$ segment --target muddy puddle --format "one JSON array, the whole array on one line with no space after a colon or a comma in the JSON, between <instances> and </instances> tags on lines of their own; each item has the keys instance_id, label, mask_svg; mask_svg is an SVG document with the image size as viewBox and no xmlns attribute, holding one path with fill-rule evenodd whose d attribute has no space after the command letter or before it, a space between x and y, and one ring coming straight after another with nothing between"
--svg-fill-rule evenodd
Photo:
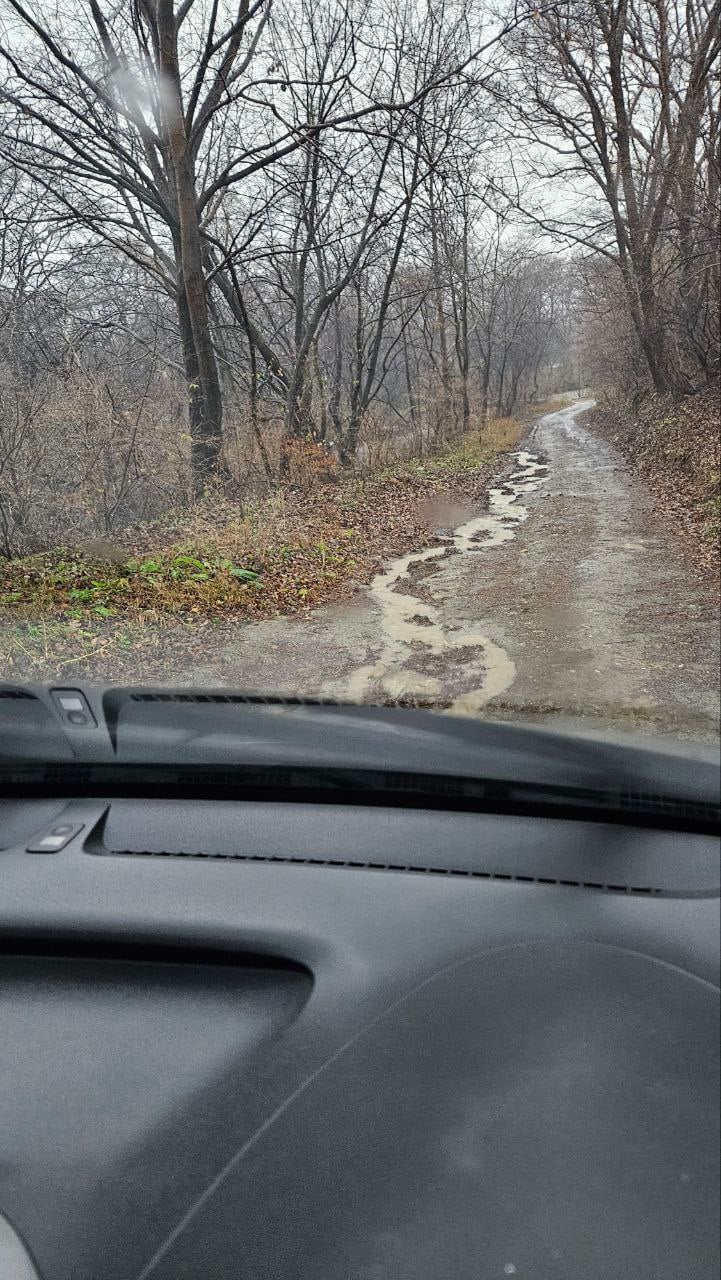
<instances>
[{"instance_id":1,"label":"muddy puddle","mask_svg":"<svg viewBox=\"0 0 721 1280\"><path fill-rule=\"evenodd\" d=\"M512 685L516 673L515 664L507 651L473 627L453 626L443 622L440 608L431 602L435 587L442 586L443 572L450 555L478 557L515 538L518 528L529 516L521 498L542 486L548 470L536 455L524 450L511 455L516 465L511 475L490 489L488 511L457 526L440 544L401 556L373 579L368 594L380 611L381 648L375 660L357 668L338 688L338 695L356 702L379 697L394 699L413 697L442 699L448 691L443 676L444 661L452 667L462 662L465 691L454 696L447 709L454 713L473 714Z\"/></svg>"}]
</instances>

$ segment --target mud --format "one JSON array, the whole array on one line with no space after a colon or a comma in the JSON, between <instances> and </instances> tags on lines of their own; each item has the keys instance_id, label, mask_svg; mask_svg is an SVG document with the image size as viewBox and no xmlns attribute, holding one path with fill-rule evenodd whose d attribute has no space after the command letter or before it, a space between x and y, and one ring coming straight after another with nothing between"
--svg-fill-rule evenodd
<instances>
[{"instance_id":1,"label":"mud","mask_svg":"<svg viewBox=\"0 0 721 1280\"><path fill-rule=\"evenodd\" d=\"M559 727L621 729L709 740L719 733L719 609L690 570L672 524L659 515L640 481L629 474L619 453L576 421L588 400L547 415L536 424L507 474L489 491L487 508L452 529L439 530L437 541L389 563L352 604L319 609L310 620L279 619L238 627L237 638L208 653L204 666L173 673L175 680L199 684L229 684L261 692L323 694L353 700L396 699L406 704L434 702L455 713L556 723Z\"/></svg>"}]
</instances>

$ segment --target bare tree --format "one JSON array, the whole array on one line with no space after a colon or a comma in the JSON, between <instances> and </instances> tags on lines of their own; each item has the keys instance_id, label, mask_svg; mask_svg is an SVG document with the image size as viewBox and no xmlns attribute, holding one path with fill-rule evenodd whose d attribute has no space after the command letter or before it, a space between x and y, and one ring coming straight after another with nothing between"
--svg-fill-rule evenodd
<instances>
[{"instance_id":1,"label":"bare tree","mask_svg":"<svg viewBox=\"0 0 721 1280\"><path fill-rule=\"evenodd\" d=\"M700 370L705 378L718 371L718 343L711 340L709 317L718 303L718 293L708 288L718 277L704 209L718 201L718 158L710 153L718 137L718 92L713 74L721 51L721 2L711 0L588 0L541 14L510 40L522 66L523 93L509 85L508 106L555 184L565 183L564 198L541 214L519 195L515 199L544 225L614 261L621 273L627 305L655 390L685 392L694 388Z\"/></svg>"},{"instance_id":2,"label":"bare tree","mask_svg":"<svg viewBox=\"0 0 721 1280\"><path fill-rule=\"evenodd\" d=\"M499 138L496 59L502 37L530 17L522 8L483 39L480 11L468 0L397 0L382 6L356 0L85 0L81 8L65 0L0 0L0 153L5 159L0 220L0 372L5 380L1 500L12 504L5 545L28 546L28 521L37 518L42 492L56 503L43 529L104 533L203 491L220 477L235 498L256 481L273 485L285 470L284 443L303 436L336 450L345 464L401 449L437 444L470 423L493 400L504 410L539 389L557 351L552 295L536 246L513 237L511 221L486 210L495 182L486 170ZM72 424L66 454L78 476L73 481L54 434L62 418ZM18 482L24 466L34 478L26 493ZM693 321L694 342L703 344L703 326Z\"/></svg>"}]
</instances>

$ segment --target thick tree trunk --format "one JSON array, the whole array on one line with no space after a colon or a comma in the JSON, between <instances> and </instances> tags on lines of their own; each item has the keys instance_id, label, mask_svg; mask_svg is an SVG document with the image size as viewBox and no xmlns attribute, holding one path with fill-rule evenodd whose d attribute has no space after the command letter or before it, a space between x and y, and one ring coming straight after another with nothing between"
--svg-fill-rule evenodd
<instances>
[{"instance_id":1,"label":"thick tree trunk","mask_svg":"<svg viewBox=\"0 0 721 1280\"><path fill-rule=\"evenodd\" d=\"M249 362L250 366L249 375L249 407L252 433L261 458L268 484L272 486L275 478L260 426L258 408L258 383L256 349L252 328L249 322L242 294L238 286L235 293L235 299L241 314L243 326L248 342Z\"/></svg>"},{"instance_id":2,"label":"thick tree trunk","mask_svg":"<svg viewBox=\"0 0 721 1280\"><path fill-rule=\"evenodd\" d=\"M163 99L175 190L178 225L176 248L179 302L178 306L188 386L194 492L199 496L218 472L222 448L222 395L210 324L203 261L203 248L199 222L192 157L186 134L182 103L175 17L173 0L157 0L157 25L159 41L159 64L165 87Z\"/></svg>"},{"instance_id":3,"label":"thick tree trunk","mask_svg":"<svg viewBox=\"0 0 721 1280\"><path fill-rule=\"evenodd\" d=\"M196 478L204 471L206 464L203 448L203 433L204 411L202 399L199 367L185 293L183 289L179 287L176 302L188 398L188 408L191 443L191 465L194 492L197 492Z\"/></svg>"},{"instance_id":4,"label":"thick tree trunk","mask_svg":"<svg viewBox=\"0 0 721 1280\"><path fill-rule=\"evenodd\" d=\"M296 439L310 436L317 437L317 432L312 413L312 383L308 368L308 358L305 353L297 359L288 390L286 408L286 434L289 439Z\"/></svg>"}]
</instances>

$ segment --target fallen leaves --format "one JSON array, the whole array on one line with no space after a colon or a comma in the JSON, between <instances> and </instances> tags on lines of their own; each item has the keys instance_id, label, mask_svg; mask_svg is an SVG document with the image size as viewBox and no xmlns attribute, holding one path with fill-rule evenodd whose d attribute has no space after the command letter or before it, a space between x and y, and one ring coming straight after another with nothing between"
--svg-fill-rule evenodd
<instances>
[{"instance_id":1,"label":"fallen leaves","mask_svg":"<svg viewBox=\"0 0 721 1280\"><path fill-rule=\"evenodd\" d=\"M649 397L634 417L623 405L589 410L582 416L592 430L608 439L623 452L633 469L640 473L686 543L691 563L704 580L717 588L719 576L719 542L721 535L721 408L719 386L675 402L660 397Z\"/></svg>"}]
</instances>

